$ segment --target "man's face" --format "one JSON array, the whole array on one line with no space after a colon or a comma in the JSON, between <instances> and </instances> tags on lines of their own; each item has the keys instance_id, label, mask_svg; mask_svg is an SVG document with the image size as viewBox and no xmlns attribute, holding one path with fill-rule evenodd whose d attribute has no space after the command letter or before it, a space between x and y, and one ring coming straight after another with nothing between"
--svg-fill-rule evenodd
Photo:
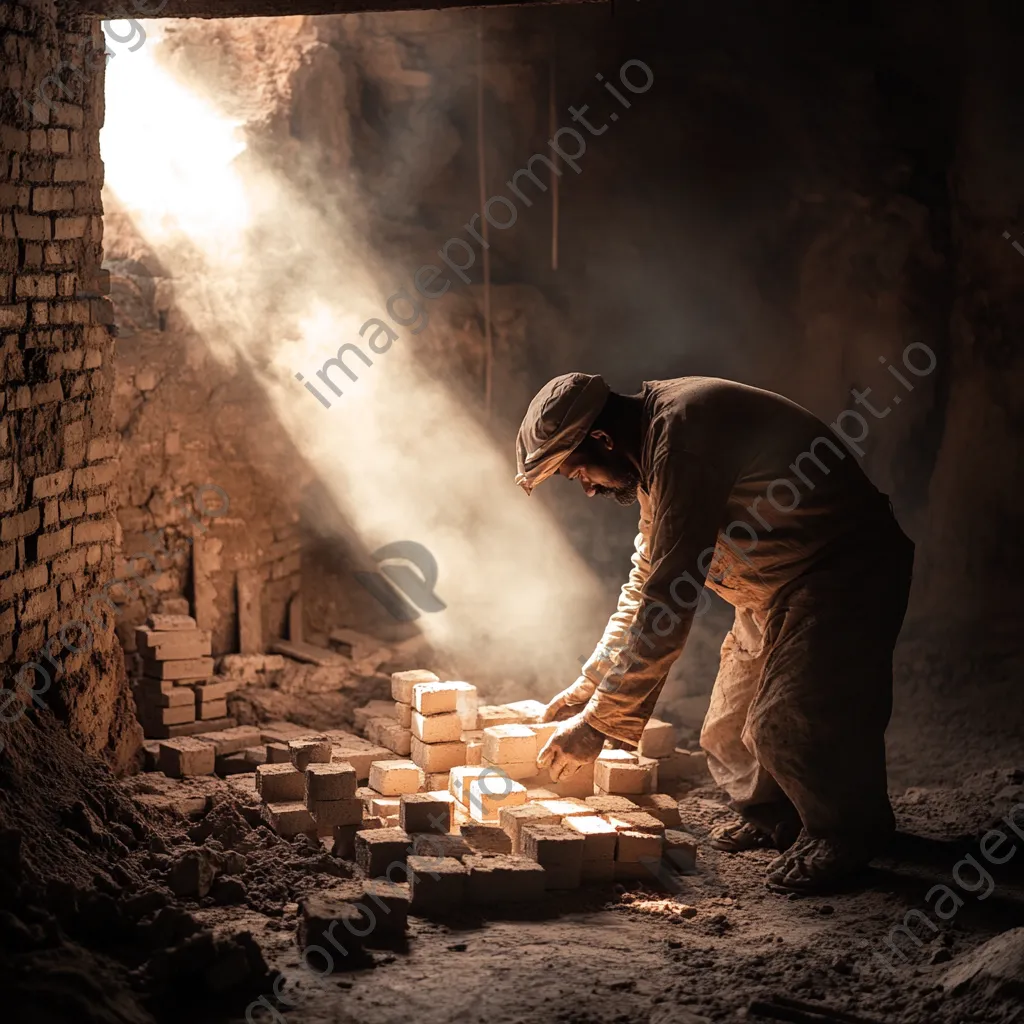
<instances>
[{"instance_id":1,"label":"man's face","mask_svg":"<svg viewBox=\"0 0 1024 1024\"><path fill-rule=\"evenodd\" d=\"M569 479L578 481L588 497L601 496L613 498L622 505L630 505L636 501L639 476L635 468L626 456L614 447L608 435L599 431L588 436L562 463L558 472Z\"/></svg>"}]
</instances>

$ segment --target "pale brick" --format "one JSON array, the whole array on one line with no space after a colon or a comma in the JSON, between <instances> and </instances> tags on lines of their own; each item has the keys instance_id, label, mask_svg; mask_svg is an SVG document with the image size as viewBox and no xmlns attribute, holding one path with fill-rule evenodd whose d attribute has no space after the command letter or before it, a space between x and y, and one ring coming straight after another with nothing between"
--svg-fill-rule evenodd
<instances>
[{"instance_id":1,"label":"pale brick","mask_svg":"<svg viewBox=\"0 0 1024 1024\"><path fill-rule=\"evenodd\" d=\"M459 742L426 744L419 740L411 737L411 759L427 773L437 773L448 771L457 766L464 764L466 753L466 744Z\"/></svg>"},{"instance_id":2,"label":"pale brick","mask_svg":"<svg viewBox=\"0 0 1024 1024\"><path fill-rule=\"evenodd\" d=\"M412 687L412 702L413 710L425 715L439 714L449 712L458 712L469 707L475 707L477 691L475 686L462 681L419 682Z\"/></svg>"},{"instance_id":3,"label":"pale brick","mask_svg":"<svg viewBox=\"0 0 1024 1024\"><path fill-rule=\"evenodd\" d=\"M481 730L498 725L522 724L522 718L519 713L503 705L482 705L477 708L477 728Z\"/></svg>"},{"instance_id":4,"label":"pale brick","mask_svg":"<svg viewBox=\"0 0 1024 1024\"><path fill-rule=\"evenodd\" d=\"M487 727L483 731L483 744L482 755L484 760L493 764L516 764L535 761L537 754L537 737L528 726L520 724Z\"/></svg>"},{"instance_id":5,"label":"pale brick","mask_svg":"<svg viewBox=\"0 0 1024 1024\"><path fill-rule=\"evenodd\" d=\"M468 806L469 796L469 783L474 779L478 778L484 770L484 766L456 766L449 772L449 791L458 802Z\"/></svg>"},{"instance_id":6,"label":"pale brick","mask_svg":"<svg viewBox=\"0 0 1024 1024\"><path fill-rule=\"evenodd\" d=\"M408 760L383 760L374 762L370 765L369 784L372 789L385 796L396 796L420 791L424 781L424 773L417 765Z\"/></svg>"},{"instance_id":7,"label":"pale brick","mask_svg":"<svg viewBox=\"0 0 1024 1024\"><path fill-rule=\"evenodd\" d=\"M616 855L615 859L619 862L638 863L645 861L657 861L661 858L663 839L661 835L626 830L618 832L617 837Z\"/></svg>"},{"instance_id":8,"label":"pale brick","mask_svg":"<svg viewBox=\"0 0 1024 1024\"><path fill-rule=\"evenodd\" d=\"M440 679L432 672L425 670L413 670L393 673L391 677L391 694L395 701L412 705L412 689L415 684L423 682L436 682Z\"/></svg>"},{"instance_id":9,"label":"pale brick","mask_svg":"<svg viewBox=\"0 0 1024 1024\"><path fill-rule=\"evenodd\" d=\"M661 793L637 795L636 801L640 808L655 817L667 827L680 825L681 819L678 801L674 797Z\"/></svg>"},{"instance_id":10,"label":"pale brick","mask_svg":"<svg viewBox=\"0 0 1024 1024\"><path fill-rule=\"evenodd\" d=\"M425 715L410 709L411 735L425 743L456 742L460 740L462 732L461 718L457 712L452 712L433 715Z\"/></svg>"},{"instance_id":11,"label":"pale brick","mask_svg":"<svg viewBox=\"0 0 1024 1024\"><path fill-rule=\"evenodd\" d=\"M617 828L599 815L593 814L568 817L564 821L564 826L579 833L584 838L584 847L583 858L584 862L598 860L613 861L617 843Z\"/></svg>"},{"instance_id":12,"label":"pale brick","mask_svg":"<svg viewBox=\"0 0 1024 1024\"><path fill-rule=\"evenodd\" d=\"M677 730L672 724L666 721L651 718L646 724L641 735L638 751L640 755L652 758L659 758L671 755L675 748L677 740Z\"/></svg>"},{"instance_id":13,"label":"pale brick","mask_svg":"<svg viewBox=\"0 0 1024 1024\"><path fill-rule=\"evenodd\" d=\"M500 807L526 803L526 786L507 777L494 774L485 774L470 781L468 806L471 817L478 822L497 822Z\"/></svg>"}]
</instances>

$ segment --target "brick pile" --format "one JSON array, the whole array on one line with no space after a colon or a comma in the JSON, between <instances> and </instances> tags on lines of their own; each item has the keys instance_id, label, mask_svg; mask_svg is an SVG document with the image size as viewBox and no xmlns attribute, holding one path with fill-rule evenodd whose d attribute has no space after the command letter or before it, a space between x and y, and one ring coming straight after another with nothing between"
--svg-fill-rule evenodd
<instances>
[{"instance_id":1,"label":"brick pile","mask_svg":"<svg viewBox=\"0 0 1024 1024\"><path fill-rule=\"evenodd\" d=\"M281 834L332 835L334 855L353 860L368 879L386 875L400 865L409 881L399 894L419 915L448 915L465 907L539 901L545 892L619 880L657 882L660 870L694 871L697 845L681 826L678 800L657 790L660 766L671 762L673 779L684 777L677 764L690 753L677 751L675 731L669 723L652 720L638 751L604 750L590 773L567 794L535 765L538 751L556 726L538 723L544 708L536 700L478 707L475 687L420 671L397 673L391 678L394 703L377 701L355 711L355 722L378 739L397 735L372 729L374 722L409 723L411 757L399 757L393 747L366 762L365 775L337 760L362 745L381 751L371 740L342 734L295 738L279 735L267 744L268 763L256 771L267 822ZM345 822L324 816L316 805L317 798L348 801ZM469 764L467 731L479 731L480 764Z\"/></svg>"},{"instance_id":2,"label":"brick pile","mask_svg":"<svg viewBox=\"0 0 1024 1024\"><path fill-rule=\"evenodd\" d=\"M133 684L138 716L147 738L166 738L220 730L235 724L227 715L227 695L237 689L237 682L214 678L214 660L211 656L211 639L209 631L198 629L195 619L186 615L153 614L134 633L141 660L142 674Z\"/></svg>"}]
</instances>

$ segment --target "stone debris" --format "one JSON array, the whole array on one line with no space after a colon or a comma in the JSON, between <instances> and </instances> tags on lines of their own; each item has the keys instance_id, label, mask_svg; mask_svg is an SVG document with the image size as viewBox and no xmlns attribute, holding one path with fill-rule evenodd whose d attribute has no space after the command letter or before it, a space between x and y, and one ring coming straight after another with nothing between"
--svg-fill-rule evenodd
<instances>
[{"instance_id":1,"label":"stone debris","mask_svg":"<svg viewBox=\"0 0 1024 1024\"><path fill-rule=\"evenodd\" d=\"M421 791L424 783L424 772L417 764L409 760L390 759L373 762L370 767L369 776L369 787L380 795L397 797L406 793L415 793Z\"/></svg>"}]
</instances>

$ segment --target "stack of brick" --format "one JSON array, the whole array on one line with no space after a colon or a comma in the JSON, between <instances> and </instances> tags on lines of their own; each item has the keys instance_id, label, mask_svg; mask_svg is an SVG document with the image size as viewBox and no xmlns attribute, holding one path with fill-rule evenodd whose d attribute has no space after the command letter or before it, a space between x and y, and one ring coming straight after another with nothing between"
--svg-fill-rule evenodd
<instances>
[{"instance_id":1,"label":"stack of brick","mask_svg":"<svg viewBox=\"0 0 1024 1024\"><path fill-rule=\"evenodd\" d=\"M141 656L142 676L133 684L138 716L147 737L164 738L220 730L235 723L227 718L227 695L237 688L234 682L215 680L210 633L197 628L195 620L188 615L150 615L146 625L136 628L136 643Z\"/></svg>"},{"instance_id":2,"label":"stack of brick","mask_svg":"<svg viewBox=\"0 0 1024 1024\"><path fill-rule=\"evenodd\" d=\"M372 762L369 769L368 785L357 791L357 795L363 803L365 816L380 819L386 826L393 827L399 824L401 809L401 798L405 795L423 793L425 777L421 768L409 759L383 759Z\"/></svg>"},{"instance_id":3,"label":"stack of brick","mask_svg":"<svg viewBox=\"0 0 1024 1024\"><path fill-rule=\"evenodd\" d=\"M467 745L462 739L463 721L471 714L475 716L477 700L476 688L469 683L458 681L435 681L414 682L411 687L411 758L435 783L440 783L440 776L450 773L451 769L466 763Z\"/></svg>"},{"instance_id":4,"label":"stack of brick","mask_svg":"<svg viewBox=\"0 0 1024 1024\"><path fill-rule=\"evenodd\" d=\"M332 760L332 741L326 736L320 735L288 740L289 762L259 765L256 770L256 786L263 805L263 816L269 826L280 835L289 838L301 833L319 837L335 836L337 829L356 830L363 822L363 805L357 794L357 772L348 762Z\"/></svg>"}]
</instances>

